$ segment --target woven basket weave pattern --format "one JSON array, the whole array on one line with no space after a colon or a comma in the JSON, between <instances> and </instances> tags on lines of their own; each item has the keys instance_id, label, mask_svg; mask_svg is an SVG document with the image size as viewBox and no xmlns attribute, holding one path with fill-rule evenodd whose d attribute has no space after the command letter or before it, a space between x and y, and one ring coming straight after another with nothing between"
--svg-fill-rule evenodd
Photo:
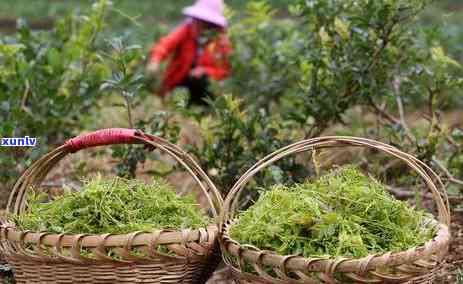
<instances>
[{"instance_id":1,"label":"woven basket weave pattern","mask_svg":"<svg viewBox=\"0 0 463 284\"><path fill-rule=\"evenodd\" d=\"M283 284L296 283L339 283L338 279L340 275L356 283L431 283L443 257L448 250L450 235L449 228L450 220L449 205L447 196L444 186L437 175L426 165L414 157L386 144L367 139L351 137L321 137L302 141L283 148L269 155L258 162L245 173L241 177L231 190L225 201L221 219L221 236L220 240L224 261L230 266L232 274L238 283L279 283ZM406 251L390 252L357 259L351 258L305 258L299 255L285 256L279 255L271 251L264 251L249 245L238 243L229 236L229 229L236 216L239 198L246 185L258 171L275 162L289 155L326 148L334 147L364 147L385 153L404 162L422 178L430 191L437 206L438 216L436 223L438 231L435 237L420 247L410 249ZM253 273L244 272L246 266L246 272L250 268Z\"/></svg>"},{"instance_id":2,"label":"woven basket weave pattern","mask_svg":"<svg viewBox=\"0 0 463 284\"><path fill-rule=\"evenodd\" d=\"M5 223L0 227L0 249L13 269L17 283L53 283L57 284L76 283L205 283L220 261L217 233L217 226L213 224L206 228L180 231L162 230L151 232L137 232L121 235L110 234L98 235L78 235L52 234L44 232L25 232L17 230L13 224ZM26 210L26 192L32 186L38 188L49 171L63 158L69 154L91 147L116 144L143 144L149 149L157 149L171 156L191 174L208 200L213 215L217 218L223 202L219 192L204 172L194 160L181 149L161 138L130 129L107 129L74 138L36 161L18 180L10 196L7 211L18 215Z\"/></svg>"}]
</instances>

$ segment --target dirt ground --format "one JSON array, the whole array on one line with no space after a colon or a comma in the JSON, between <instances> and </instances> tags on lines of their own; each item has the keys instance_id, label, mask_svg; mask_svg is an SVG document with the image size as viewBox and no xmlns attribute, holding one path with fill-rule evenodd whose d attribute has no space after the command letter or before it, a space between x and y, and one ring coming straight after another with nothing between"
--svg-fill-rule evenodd
<instances>
[{"instance_id":1,"label":"dirt ground","mask_svg":"<svg viewBox=\"0 0 463 284\"><path fill-rule=\"evenodd\" d=\"M453 220L451 226L452 240L449 251L444 268L441 274L436 283L445 283L452 284L457 283L456 277L459 272L463 274L463 212L453 212L452 216ZM462 282L457 282L459 284Z\"/></svg>"}]
</instances>

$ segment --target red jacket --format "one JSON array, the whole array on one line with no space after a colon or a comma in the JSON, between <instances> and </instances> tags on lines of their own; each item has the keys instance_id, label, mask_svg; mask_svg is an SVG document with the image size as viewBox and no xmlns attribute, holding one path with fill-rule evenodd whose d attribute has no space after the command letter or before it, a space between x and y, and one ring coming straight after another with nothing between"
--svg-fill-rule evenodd
<instances>
[{"instance_id":1,"label":"red jacket","mask_svg":"<svg viewBox=\"0 0 463 284\"><path fill-rule=\"evenodd\" d=\"M197 49L197 41L198 35L191 22L187 21L171 33L164 37L154 44L150 51L150 61L162 62L171 56L171 59L166 70L159 95L163 96L183 81L188 75L191 70ZM199 54L196 63L196 67L202 67L207 75L214 80L221 80L227 78L230 72L230 65L228 61L228 56L231 51L231 45L225 33L222 33L218 38L207 43L201 54Z\"/></svg>"}]
</instances>

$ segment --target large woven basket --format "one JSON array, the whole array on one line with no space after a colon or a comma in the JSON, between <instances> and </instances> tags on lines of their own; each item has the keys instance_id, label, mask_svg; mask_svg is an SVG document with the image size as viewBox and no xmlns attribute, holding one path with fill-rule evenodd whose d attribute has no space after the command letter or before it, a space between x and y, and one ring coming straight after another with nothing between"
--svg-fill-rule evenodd
<instances>
[{"instance_id":1,"label":"large woven basket","mask_svg":"<svg viewBox=\"0 0 463 284\"><path fill-rule=\"evenodd\" d=\"M220 241L224 259L238 283L339 283L337 276L343 275L343 279L351 279L353 283L431 283L435 273L439 268L442 258L447 253L450 236L449 229L450 217L448 201L444 186L437 175L426 165L409 154L404 153L393 147L376 141L361 138L349 137L322 137L302 141L283 148L269 155L257 163L244 174L232 188L224 203L224 208L221 218L221 234ZM388 154L404 162L422 178L431 192L437 207L438 217L437 221L433 219L438 227L435 237L420 247L411 248L405 251L389 252L384 254L372 255L362 258L339 258L335 259L325 258L307 258L297 255L279 255L274 252L261 250L253 246L239 243L230 237L229 232L232 223L235 219L240 195L249 181L257 172L288 155L325 148L342 147L349 146L364 147ZM245 270L245 266L253 271Z\"/></svg>"},{"instance_id":2,"label":"large woven basket","mask_svg":"<svg viewBox=\"0 0 463 284\"><path fill-rule=\"evenodd\" d=\"M163 230L152 232L135 232L123 235L107 234L101 235L71 234L54 234L43 232L18 231L12 223L4 223L1 228L1 239L0 248L13 269L17 283L173 283L205 283L220 261L217 235L218 230L214 223L205 229L179 231ZM176 146L161 138L130 129L105 129L71 139L64 144L41 158L25 171L15 185L10 197L7 210L9 213L20 214L26 210L26 193L32 186L38 188L47 174L61 159L70 154L89 147L116 144L144 144L149 149L157 149L171 156L190 173L208 199L212 213L217 218L223 203L220 193L204 172L192 158ZM115 253L117 257L110 257L108 252ZM88 251L94 252L89 257Z\"/></svg>"}]
</instances>

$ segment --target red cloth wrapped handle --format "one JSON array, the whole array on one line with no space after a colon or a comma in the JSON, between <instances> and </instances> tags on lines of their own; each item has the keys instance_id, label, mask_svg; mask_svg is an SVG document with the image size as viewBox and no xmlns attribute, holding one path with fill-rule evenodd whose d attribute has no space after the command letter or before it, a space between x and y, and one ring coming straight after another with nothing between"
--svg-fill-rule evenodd
<instances>
[{"instance_id":1,"label":"red cloth wrapped handle","mask_svg":"<svg viewBox=\"0 0 463 284\"><path fill-rule=\"evenodd\" d=\"M92 147L107 145L120 144L131 144L140 143L136 138L136 130L132 129L118 128L112 128L108 129L104 129L93 132L92 133L84 134L68 140L65 144L68 148L71 153L76 152L80 150Z\"/></svg>"}]
</instances>

